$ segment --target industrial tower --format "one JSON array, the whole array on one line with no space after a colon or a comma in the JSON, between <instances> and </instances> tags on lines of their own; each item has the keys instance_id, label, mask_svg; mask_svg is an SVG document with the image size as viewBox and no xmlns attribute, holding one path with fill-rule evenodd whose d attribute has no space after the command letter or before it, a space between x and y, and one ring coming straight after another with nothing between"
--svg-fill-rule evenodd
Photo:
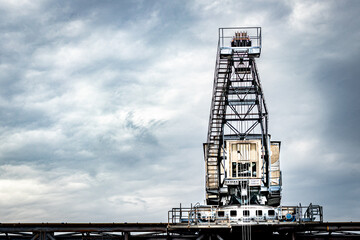
<instances>
[{"instance_id":1,"label":"industrial tower","mask_svg":"<svg viewBox=\"0 0 360 240\"><path fill-rule=\"evenodd\" d=\"M281 176L279 159L280 147L280 141L270 141L270 135L268 131L268 111L255 60L261 56L261 27L248 27L246 28L220 28L214 78L213 92L211 106L208 130L207 141L204 145L204 153L206 169L206 199L207 205L214 205L221 206L237 204L243 205L256 204L272 206L279 206L281 198Z\"/></svg>"}]
</instances>

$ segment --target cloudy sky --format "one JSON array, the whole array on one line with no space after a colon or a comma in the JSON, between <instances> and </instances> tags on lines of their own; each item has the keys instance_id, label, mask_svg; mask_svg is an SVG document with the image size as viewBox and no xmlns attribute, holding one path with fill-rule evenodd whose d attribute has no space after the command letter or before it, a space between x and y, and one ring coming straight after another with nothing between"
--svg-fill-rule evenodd
<instances>
[{"instance_id":1,"label":"cloudy sky","mask_svg":"<svg viewBox=\"0 0 360 240\"><path fill-rule=\"evenodd\" d=\"M261 26L263 31L263 47L258 66L270 114L270 130L273 140L282 140L283 205L310 204L324 205L325 221L359 220L360 178L360 130L359 69L360 57L360 1L339 1L222 1L161 1L60 1L0 0L0 222L167 222L167 210L180 204L204 202L204 167L202 144L206 138L218 34L218 27Z\"/></svg>"}]
</instances>

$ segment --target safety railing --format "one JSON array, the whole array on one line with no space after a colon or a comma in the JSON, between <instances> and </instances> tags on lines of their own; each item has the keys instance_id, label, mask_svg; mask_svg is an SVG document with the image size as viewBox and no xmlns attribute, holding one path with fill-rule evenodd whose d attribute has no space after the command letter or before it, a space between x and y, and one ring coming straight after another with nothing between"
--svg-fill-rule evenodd
<instances>
[{"instance_id":1,"label":"safety railing","mask_svg":"<svg viewBox=\"0 0 360 240\"><path fill-rule=\"evenodd\" d=\"M228 206L224 208L220 208L215 206L202 206L196 205L189 208L184 208L180 206L179 208L172 208L168 213L168 223L172 225L176 224L183 225L227 225L250 224L282 223L289 222L297 223L308 222L323 222L323 211L322 206L310 204L308 207L298 206L282 206L275 208L259 205L247 205L240 207L235 205L234 208Z\"/></svg>"},{"instance_id":2,"label":"safety railing","mask_svg":"<svg viewBox=\"0 0 360 240\"><path fill-rule=\"evenodd\" d=\"M235 28L219 28L219 46L220 48L229 47L254 47L261 48L262 43L261 40L261 27L239 27Z\"/></svg>"}]
</instances>

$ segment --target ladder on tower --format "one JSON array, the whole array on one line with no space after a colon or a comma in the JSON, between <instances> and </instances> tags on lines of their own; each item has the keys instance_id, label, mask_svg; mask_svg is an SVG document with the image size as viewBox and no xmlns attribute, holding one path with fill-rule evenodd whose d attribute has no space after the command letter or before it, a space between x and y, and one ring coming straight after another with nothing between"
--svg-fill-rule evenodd
<instances>
[{"instance_id":1,"label":"ladder on tower","mask_svg":"<svg viewBox=\"0 0 360 240\"><path fill-rule=\"evenodd\" d=\"M231 58L222 57L218 47L216 66L215 65L214 83L212 101L209 121L208 130L207 143L205 147L206 176L207 205L218 205L219 203L220 170L221 152L221 147L223 139L223 128L225 119L226 109L225 100L226 102L226 92L228 88L228 80L230 76L232 68Z\"/></svg>"}]
</instances>

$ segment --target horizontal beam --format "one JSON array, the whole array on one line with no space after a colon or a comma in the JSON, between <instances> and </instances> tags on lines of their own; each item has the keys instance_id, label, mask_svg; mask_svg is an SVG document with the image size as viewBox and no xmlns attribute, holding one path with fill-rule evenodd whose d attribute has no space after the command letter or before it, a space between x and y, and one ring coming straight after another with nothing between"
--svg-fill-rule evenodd
<instances>
[{"instance_id":1,"label":"horizontal beam","mask_svg":"<svg viewBox=\"0 0 360 240\"><path fill-rule=\"evenodd\" d=\"M197 225L178 224L158 223L0 223L0 232L5 233L39 232L119 232L151 232L156 231L161 232L165 232L172 229L180 229L184 227L188 229L197 228L207 228L228 229L230 228L235 229L244 225L230 225L226 224L222 225L220 224L213 225L209 224ZM282 230L311 231L360 231L360 222L314 222L296 223L281 222L277 223L266 223L248 224L254 229L272 229L282 231Z\"/></svg>"},{"instance_id":2,"label":"horizontal beam","mask_svg":"<svg viewBox=\"0 0 360 240\"><path fill-rule=\"evenodd\" d=\"M213 224L185 224L149 223L0 223L0 240L81 240L105 240L148 239L192 239L207 238L213 236L220 236L231 239L240 237L244 229L244 225ZM300 223L278 222L280 223L267 223L249 224L254 239L271 237L279 234L283 236L294 236L300 239L329 239L329 236L336 236L336 239L358 239L360 235L350 232L355 232L360 231L360 222L326 222L322 223L318 222Z\"/></svg>"},{"instance_id":3,"label":"horizontal beam","mask_svg":"<svg viewBox=\"0 0 360 240\"><path fill-rule=\"evenodd\" d=\"M168 224L166 223L0 223L0 232L6 233L29 232L93 232L154 232L152 231L161 232L166 232Z\"/></svg>"}]
</instances>

